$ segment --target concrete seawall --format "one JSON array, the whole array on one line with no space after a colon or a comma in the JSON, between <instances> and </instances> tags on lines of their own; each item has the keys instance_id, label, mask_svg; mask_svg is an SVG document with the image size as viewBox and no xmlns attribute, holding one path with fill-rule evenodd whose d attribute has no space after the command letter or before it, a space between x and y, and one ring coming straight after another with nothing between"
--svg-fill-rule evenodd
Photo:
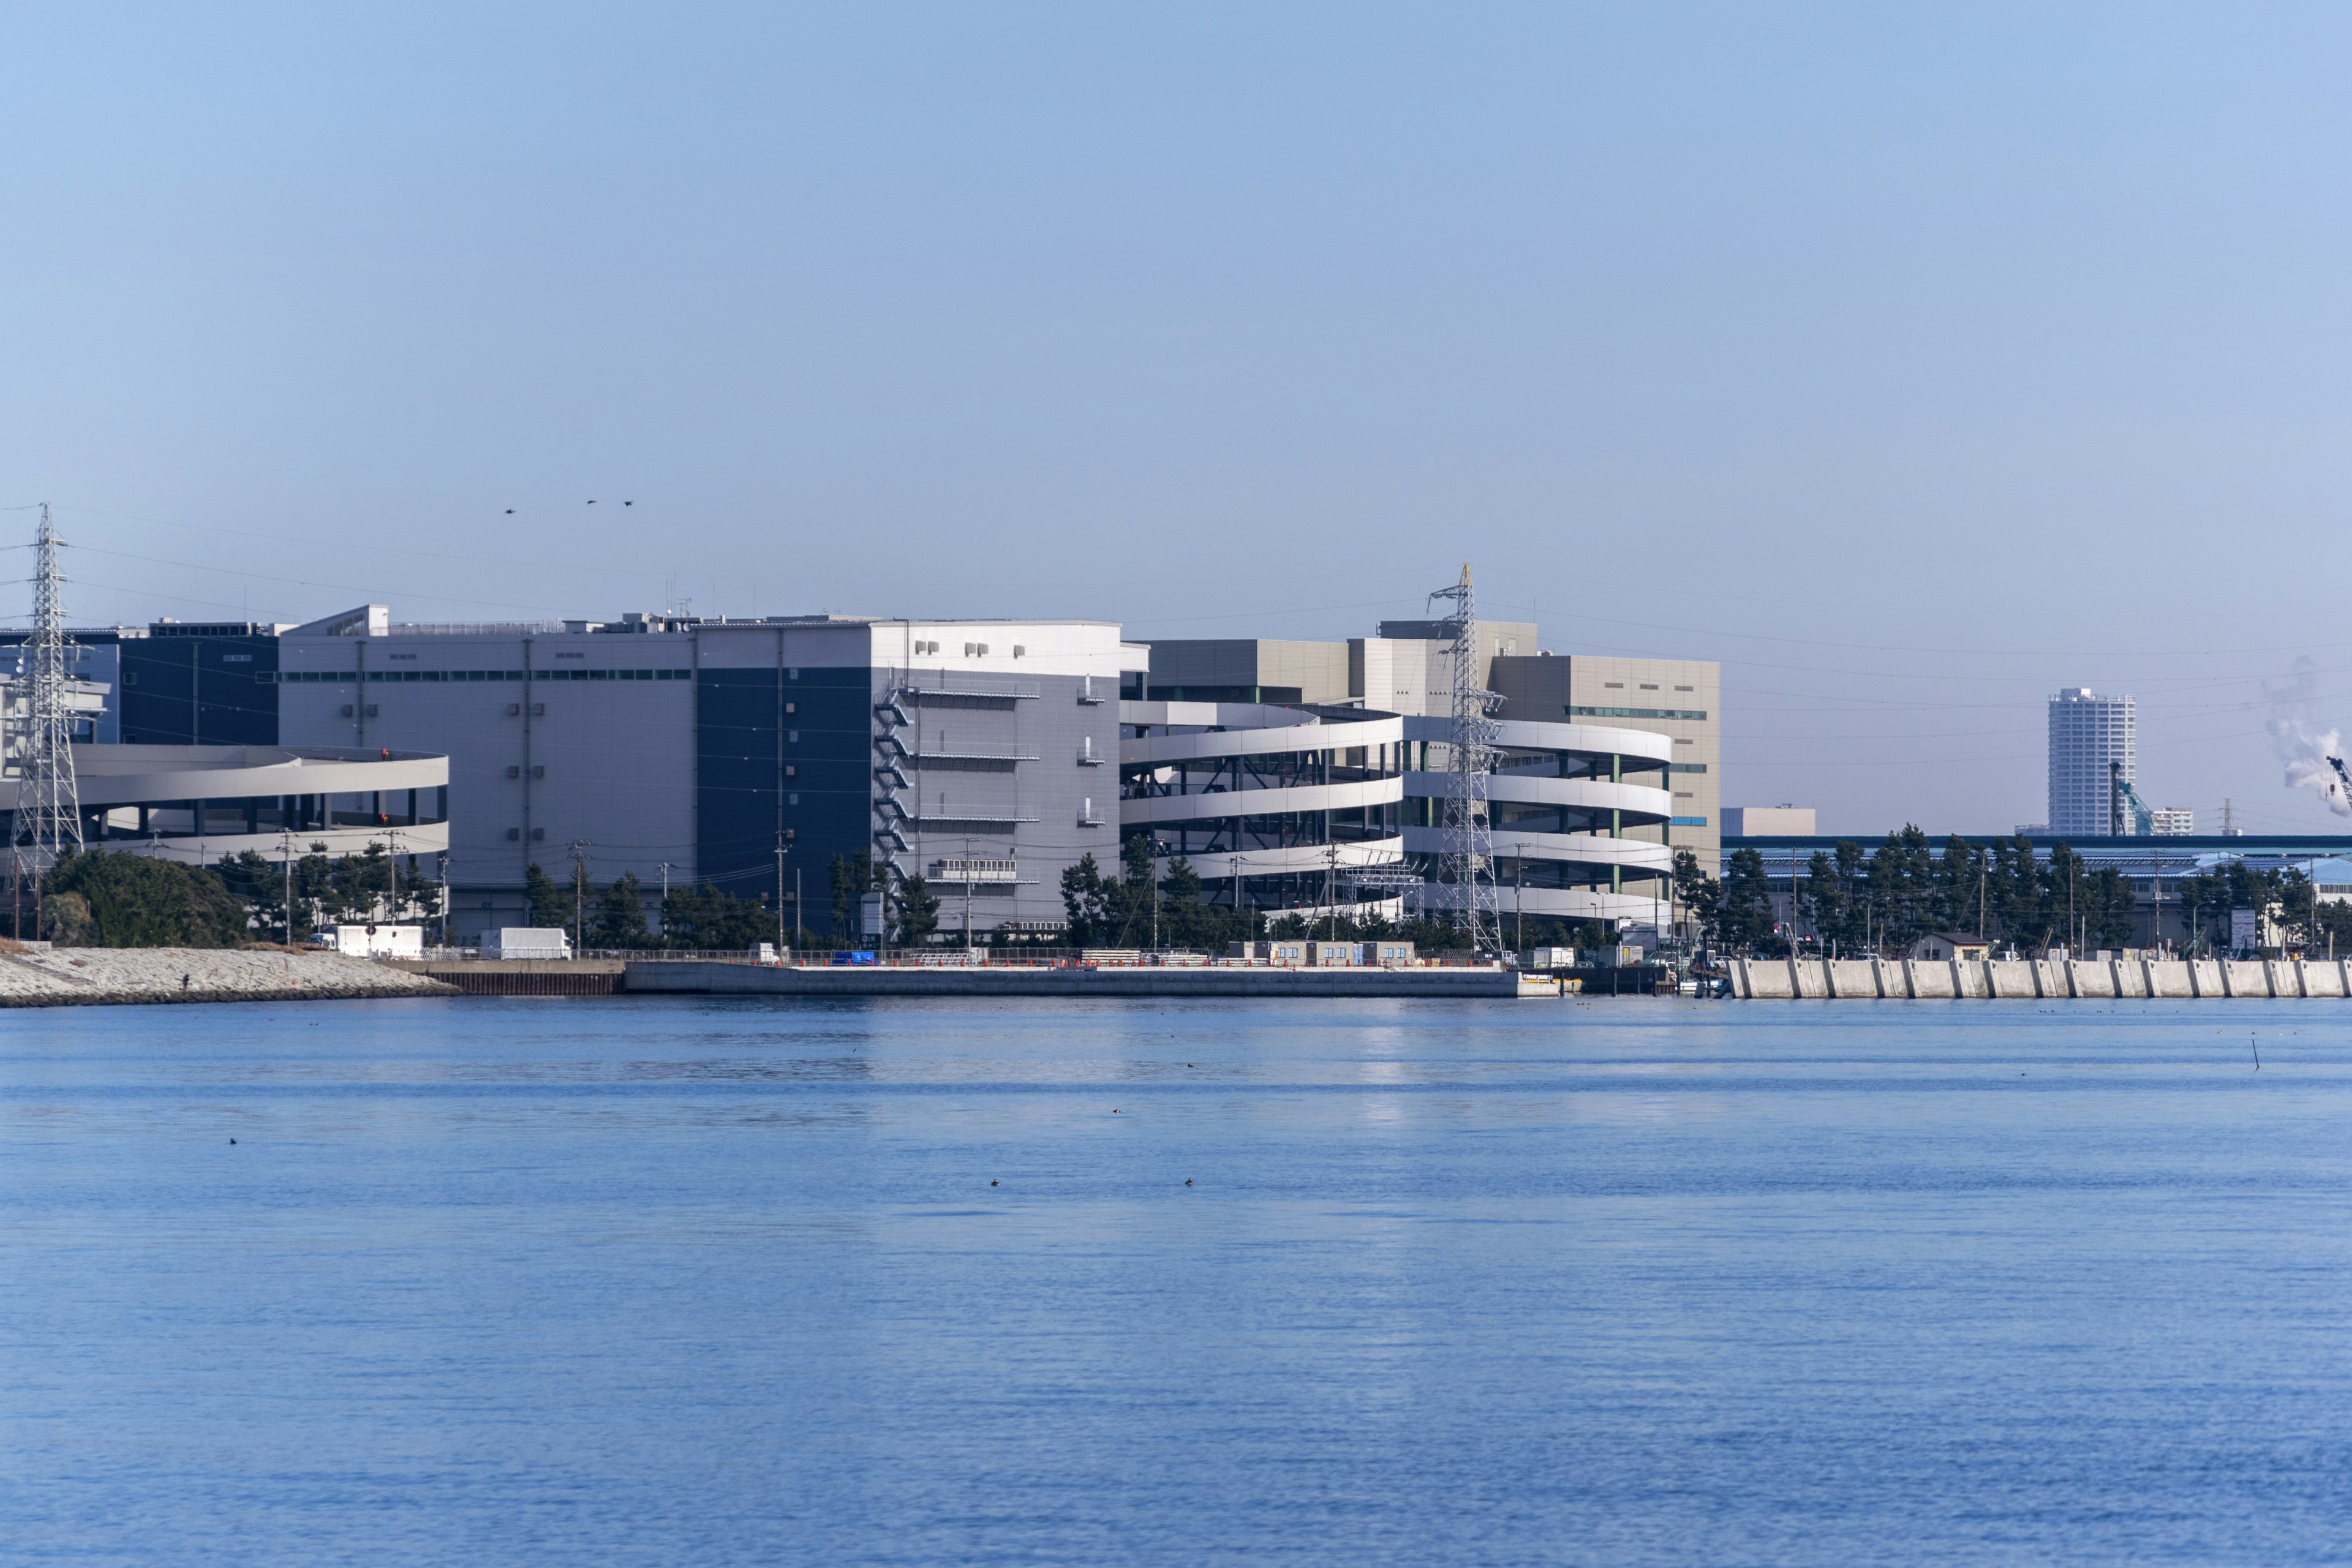
<instances>
[{"instance_id":1,"label":"concrete seawall","mask_svg":"<svg viewBox=\"0 0 2352 1568\"><path fill-rule=\"evenodd\" d=\"M324 952L181 949L68 949L0 952L0 1007L247 1001L273 1001L452 995L450 987L390 965Z\"/></svg>"},{"instance_id":2,"label":"concrete seawall","mask_svg":"<svg viewBox=\"0 0 2352 1568\"><path fill-rule=\"evenodd\" d=\"M658 994L826 996L1291 997L1517 997L1522 993L1517 972L1472 969L1315 969L1128 967L1035 969L989 966L970 968L785 967L719 963L628 963L622 990L628 994Z\"/></svg>"},{"instance_id":3,"label":"concrete seawall","mask_svg":"<svg viewBox=\"0 0 2352 1568\"><path fill-rule=\"evenodd\" d=\"M2352 998L2352 959L2298 961L2171 961L2132 959L1974 961L1852 960L1732 960L1731 994L1742 999L2130 999Z\"/></svg>"}]
</instances>

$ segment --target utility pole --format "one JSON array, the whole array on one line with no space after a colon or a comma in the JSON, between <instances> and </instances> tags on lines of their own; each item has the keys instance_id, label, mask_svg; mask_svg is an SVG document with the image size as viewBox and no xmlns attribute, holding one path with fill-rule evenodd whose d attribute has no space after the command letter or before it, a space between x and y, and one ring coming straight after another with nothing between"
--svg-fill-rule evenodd
<instances>
[{"instance_id":1,"label":"utility pole","mask_svg":"<svg viewBox=\"0 0 2352 1568\"><path fill-rule=\"evenodd\" d=\"M447 853L445 849L438 857L438 879L441 896L439 900L440 917L439 945L445 948L449 945L449 930L451 905Z\"/></svg>"},{"instance_id":2,"label":"utility pole","mask_svg":"<svg viewBox=\"0 0 2352 1568\"><path fill-rule=\"evenodd\" d=\"M1325 817L1327 872L1326 888L1327 924L1327 941L1336 942L1336 865L1338 851L1338 844L1329 840L1329 815L1327 811ZM1155 932L1156 929L1157 902L1155 889Z\"/></svg>"},{"instance_id":3,"label":"utility pole","mask_svg":"<svg viewBox=\"0 0 2352 1568\"><path fill-rule=\"evenodd\" d=\"M1980 942L1986 940L1987 931L1988 880L1988 864L1986 856L1980 851L1978 856L1979 867L1979 935Z\"/></svg>"},{"instance_id":4,"label":"utility pole","mask_svg":"<svg viewBox=\"0 0 2352 1568\"><path fill-rule=\"evenodd\" d=\"M783 832L780 829L776 834L776 856L778 874L777 888L777 947L780 954L789 951L791 945L785 936L784 913L784 879L786 847ZM667 897L668 863L663 862L665 901Z\"/></svg>"},{"instance_id":5,"label":"utility pole","mask_svg":"<svg viewBox=\"0 0 2352 1568\"><path fill-rule=\"evenodd\" d=\"M584 852L589 841L574 839L571 846L575 862L575 917L573 955L575 962L580 960L584 952L584 889L585 886Z\"/></svg>"},{"instance_id":6,"label":"utility pole","mask_svg":"<svg viewBox=\"0 0 2352 1568\"><path fill-rule=\"evenodd\" d=\"M284 945L291 948L291 925L293 908L293 885L291 860L292 836L289 828L281 833L285 898L284 922Z\"/></svg>"},{"instance_id":7,"label":"utility pole","mask_svg":"<svg viewBox=\"0 0 2352 1568\"><path fill-rule=\"evenodd\" d=\"M968 837L964 840L964 853L962 865L964 901L964 944L968 956L972 947L972 840Z\"/></svg>"}]
</instances>

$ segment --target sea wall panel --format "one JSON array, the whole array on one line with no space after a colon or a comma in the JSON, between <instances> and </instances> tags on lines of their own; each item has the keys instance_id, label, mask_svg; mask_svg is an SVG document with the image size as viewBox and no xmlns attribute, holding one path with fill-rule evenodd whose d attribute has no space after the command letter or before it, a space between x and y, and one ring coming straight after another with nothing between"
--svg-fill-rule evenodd
<instances>
[{"instance_id":1,"label":"sea wall panel","mask_svg":"<svg viewBox=\"0 0 2352 1568\"><path fill-rule=\"evenodd\" d=\"M2032 963L2021 961L1993 961L1985 965L1990 978L1991 995L2002 998L2032 998L2038 994Z\"/></svg>"}]
</instances>

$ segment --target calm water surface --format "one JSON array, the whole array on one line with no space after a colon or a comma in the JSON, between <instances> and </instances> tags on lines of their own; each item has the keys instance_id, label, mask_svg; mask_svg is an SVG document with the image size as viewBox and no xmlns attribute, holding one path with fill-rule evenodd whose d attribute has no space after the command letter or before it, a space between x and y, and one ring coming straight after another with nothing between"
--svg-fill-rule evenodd
<instances>
[{"instance_id":1,"label":"calm water surface","mask_svg":"<svg viewBox=\"0 0 2352 1568\"><path fill-rule=\"evenodd\" d=\"M1349 1004L806 1003L483 1000L0 1013L0 1562L96 1563L2323 1563L2352 1559L2352 1011L2326 1004Z\"/></svg>"}]
</instances>

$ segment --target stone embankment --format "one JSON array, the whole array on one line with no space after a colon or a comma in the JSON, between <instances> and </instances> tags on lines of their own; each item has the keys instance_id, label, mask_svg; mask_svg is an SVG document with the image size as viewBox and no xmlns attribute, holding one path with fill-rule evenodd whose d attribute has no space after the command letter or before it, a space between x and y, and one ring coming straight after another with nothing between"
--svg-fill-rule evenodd
<instances>
[{"instance_id":1,"label":"stone embankment","mask_svg":"<svg viewBox=\"0 0 2352 1568\"><path fill-rule=\"evenodd\" d=\"M386 964L331 953L257 950L33 948L9 943L0 946L0 1007L198 1002L274 1001L452 995L451 986Z\"/></svg>"},{"instance_id":2,"label":"stone embankment","mask_svg":"<svg viewBox=\"0 0 2352 1568\"><path fill-rule=\"evenodd\" d=\"M2300 961L2161 960L2135 956L2105 959L1981 961L1961 960L1734 960L1730 967L1731 994L1745 999L2145 999L2352 998L2352 959Z\"/></svg>"}]
</instances>

